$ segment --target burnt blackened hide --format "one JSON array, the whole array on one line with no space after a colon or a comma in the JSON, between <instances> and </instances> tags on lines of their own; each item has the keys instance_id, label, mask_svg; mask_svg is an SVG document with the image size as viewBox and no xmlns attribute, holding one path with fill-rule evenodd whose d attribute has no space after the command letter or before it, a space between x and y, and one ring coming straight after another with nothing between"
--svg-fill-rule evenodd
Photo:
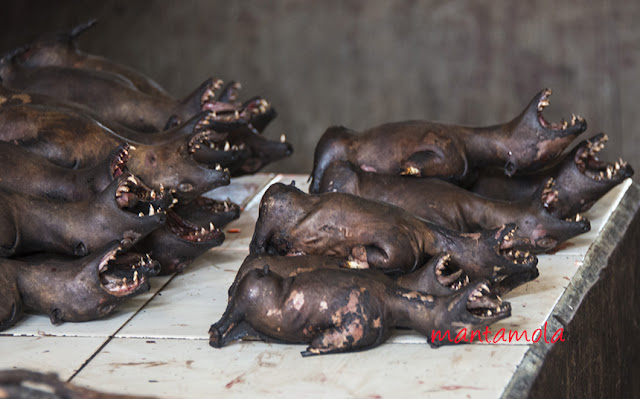
<instances>
[{"instance_id":1,"label":"burnt blackened hide","mask_svg":"<svg viewBox=\"0 0 640 399\"><path fill-rule=\"evenodd\" d=\"M364 350L380 345L388 338L392 327L410 328L429 338L434 331L458 330L464 327L470 331L480 329L496 321L510 316L512 307L490 292L486 282L478 282L454 294L444 297L437 297L417 291L408 290L391 283L379 280L359 271L344 269L319 269L298 274L292 277L284 278L266 269L251 270L240 280L221 319L210 327L210 346L219 348L233 341L247 337L254 337L268 341L305 344L309 345L302 355L313 355ZM435 346L446 342L429 340Z\"/></svg>"},{"instance_id":2,"label":"burnt blackened hide","mask_svg":"<svg viewBox=\"0 0 640 399\"><path fill-rule=\"evenodd\" d=\"M328 165L337 160L347 161L366 171L385 174L408 175L422 177L439 177L460 182L467 180L478 168L489 166L503 166L505 174L511 176L517 172L528 172L540 169L554 159L581 133L586 129L586 122L580 117L574 117L570 123L565 122L558 124L546 122L541 112L549 103L550 89L545 89L537 94L521 114L508 123L487 127L473 128L422 121L412 121L389 123L369 129L359 134L343 127L333 127L328 129L321 138L316 147L310 192L318 192L321 177Z\"/></svg>"}]
</instances>

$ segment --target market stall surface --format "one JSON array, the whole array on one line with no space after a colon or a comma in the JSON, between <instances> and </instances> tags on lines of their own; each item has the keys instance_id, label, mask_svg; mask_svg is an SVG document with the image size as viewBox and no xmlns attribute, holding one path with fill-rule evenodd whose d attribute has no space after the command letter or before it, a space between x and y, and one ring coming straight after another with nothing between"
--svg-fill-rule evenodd
<instances>
[{"instance_id":1,"label":"market stall surface","mask_svg":"<svg viewBox=\"0 0 640 399\"><path fill-rule=\"evenodd\" d=\"M233 343L219 350L208 346L208 327L221 317L227 302L227 290L248 251L261 197L270 184L295 181L297 187L307 191L307 175L259 174L235 179L232 185L209 193L213 198L230 199L245 207L239 219L227 226L225 244L201 256L184 274L154 278L150 292L128 301L107 319L92 322L52 325L46 316L29 315L0 337L0 369L26 368L37 371L57 373L63 380L102 391L173 398L227 397L256 395L263 397L335 397L379 398L427 394L431 397L496 398L501 396L534 339L560 339L560 330L545 330L546 323L552 316L554 307L582 266L587 252L631 184L629 179L604 197L585 215L591 220L592 231L567 242L555 254L539 256L540 278L511 292L503 298L512 303L512 317L490 326L491 333L470 344L449 346L433 349L427 343L427 338L409 331L398 330L388 342L377 348L363 352L302 358L300 354L305 346L249 342Z\"/></svg>"}]
</instances>

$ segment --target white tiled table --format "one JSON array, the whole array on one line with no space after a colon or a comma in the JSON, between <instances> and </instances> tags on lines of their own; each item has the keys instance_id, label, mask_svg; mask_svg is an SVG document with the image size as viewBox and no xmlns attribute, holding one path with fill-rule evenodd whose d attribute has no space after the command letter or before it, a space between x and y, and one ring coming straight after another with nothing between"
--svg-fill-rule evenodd
<instances>
[{"instance_id":1,"label":"white tiled table","mask_svg":"<svg viewBox=\"0 0 640 399\"><path fill-rule=\"evenodd\" d=\"M23 368L58 373L62 379L102 391L176 398L225 397L333 397L381 398L404 396L499 398L531 345L525 341L495 344L478 343L430 349L424 337L410 331L399 331L385 344L372 350L358 353L301 358L300 353L305 347L254 342L234 343L222 349L213 349L208 344L208 329L222 314L226 306L228 288L248 251L261 196L271 183L296 181L296 186L307 191L307 175L258 175L234 179L232 186L216 190L209 196L222 199L229 198L245 207L239 219L228 225L225 243L202 256L182 275L157 278L152 281L153 290L123 305L108 319L92 322L51 325L47 316L30 315L0 336L0 369ZM555 254L540 256L538 279L514 290L505 297L512 305L512 317L491 326L493 332L501 329L532 332L543 325L583 262L588 249L631 184L630 180L617 187L586 213L591 220L592 232L573 239Z\"/></svg>"}]
</instances>

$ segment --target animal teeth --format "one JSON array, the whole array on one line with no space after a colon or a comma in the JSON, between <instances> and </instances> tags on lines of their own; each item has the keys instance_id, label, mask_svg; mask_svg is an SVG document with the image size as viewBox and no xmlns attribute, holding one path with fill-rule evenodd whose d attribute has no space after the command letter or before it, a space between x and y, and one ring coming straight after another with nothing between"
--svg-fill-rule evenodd
<instances>
[{"instance_id":1,"label":"animal teeth","mask_svg":"<svg viewBox=\"0 0 640 399\"><path fill-rule=\"evenodd\" d=\"M280 142L283 143L287 142L286 141L286 136L283 132L283 134L281 134L280 138Z\"/></svg>"},{"instance_id":2,"label":"animal teeth","mask_svg":"<svg viewBox=\"0 0 640 399\"><path fill-rule=\"evenodd\" d=\"M153 206L151 203L149 206L149 216L151 216L155 215L155 211Z\"/></svg>"},{"instance_id":3,"label":"animal teeth","mask_svg":"<svg viewBox=\"0 0 640 399\"><path fill-rule=\"evenodd\" d=\"M420 173L419 169L413 166L408 166L402 173L402 175L419 175Z\"/></svg>"},{"instance_id":4,"label":"animal teeth","mask_svg":"<svg viewBox=\"0 0 640 399\"><path fill-rule=\"evenodd\" d=\"M138 148L132 145L129 145L129 149L131 150L135 150Z\"/></svg>"},{"instance_id":5,"label":"animal teeth","mask_svg":"<svg viewBox=\"0 0 640 399\"><path fill-rule=\"evenodd\" d=\"M211 231L215 230L215 228L214 224L210 222L209 225L209 230Z\"/></svg>"},{"instance_id":6,"label":"animal teeth","mask_svg":"<svg viewBox=\"0 0 640 399\"><path fill-rule=\"evenodd\" d=\"M576 215L575 221L578 222L582 220L580 219L582 219L580 214L578 212Z\"/></svg>"},{"instance_id":7,"label":"animal teeth","mask_svg":"<svg viewBox=\"0 0 640 399\"><path fill-rule=\"evenodd\" d=\"M203 226L200 230L200 234L206 234L207 231L206 230Z\"/></svg>"},{"instance_id":8,"label":"animal teeth","mask_svg":"<svg viewBox=\"0 0 640 399\"><path fill-rule=\"evenodd\" d=\"M216 164L215 166L215 170L219 171L223 169L222 168L220 164Z\"/></svg>"},{"instance_id":9,"label":"animal teeth","mask_svg":"<svg viewBox=\"0 0 640 399\"><path fill-rule=\"evenodd\" d=\"M492 316L492 314L493 314L491 310L487 310L486 316L487 315L488 316Z\"/></svg>"},{"instance_id":10,"label":"animal teeth","mask_svg":"<svg viewBox=\"0 0 640 399\"><path fill-rule=\"evenodd\" d=\"M134 283L138 283L138 271L135 271L134 274L133 279Z\"/></svg>"},{"instance_id":11,"label":"animal teeth","mask_svg":"<svg viewBox=\"0 0 640 399\"><path fill-rule=\"evenodd\" d=\"M225 141L224 151L229 151L230 147L230 143L227 141L226 143Z\"/></svg>"},{"instance_id":12,"label":"animal teeth","mask_svg":"<svg viewBox=\"0 0 640 399\"><path fill-rule=\"evenodd\" d=\"M172 203L173 204L177 204L178 203L178 199L177 198L173 198Z\"/></svg>"},{"instance_id":13,"label":"animal teeth","mask_svg":"<svg viewBox=\"0 0 640 399\"><path fill-rule=\"evenodd\" d=\"M231 147L232 151L238 151L238 146L236 145L234 145Z\"/></svg>"},{"instance_id":14,"label":"animal teeth","mask_svg":"<svg viewBox=\"0 0 640 399\"><path fill-rule=\"evenodd\" d=\"M541 100L538 105L538 110L541 111L547 106L549 105L549 100L545 98L546 99Z\"/></svg>"},{"instance_id":15,"label":"animal teeth","mask_svg":"<svg viewBox=\"0 0 640 399\"><path fill-rule=\"evenodd\" d=\"M137 215L140 217L143 217L144 216L143 212L141 212Z\"/></svg>"}]
</instances>

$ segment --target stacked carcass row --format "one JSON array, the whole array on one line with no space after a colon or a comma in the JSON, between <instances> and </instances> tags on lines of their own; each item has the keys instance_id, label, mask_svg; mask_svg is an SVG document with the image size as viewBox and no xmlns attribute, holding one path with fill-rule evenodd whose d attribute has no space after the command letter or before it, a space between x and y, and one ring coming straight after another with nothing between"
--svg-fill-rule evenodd
<instances>
[{"instance_id":1,"label":"stacked carcass row","mask_svg":"<svg viewBox=\"0 0 640 399\"><path fill-rule=\"evenodd\" d=\"M85 54L76 48L75 39L90 23L65 34L44 38L4 56L0 63L0 158L2 165L0 192L2 203L0 235L0 286L3 295L0 305L0 331L19 321L25 309L49 315L53 323L90 320L107 315L121 300L149 289L149 276L181 271L199 255L223 242L225 236L219 229L239 215L239 206L228 201L215 201L201 195L217 187L229 184L230 177L256 172L266 164L289 155L293 149L284 140L271 141L259 134L277 114L263 98L255 97L243 103L237 101L239 84L232 82L224 87L220 80L209 79L183 100L175 100L157 84L140 73L101 57Z\"/></svg>"},{"instance_id":2,"label":"stacked carcass row","mask_svg":"<svg viewBox=\"0 0 640 399\"><path fill-rule=\"evenodd\" d=\"M269 188L262 200L250 252L229 291L229 304L222 318L210 328L210 344L216 348L247 336L269 340L309 344L304 355L365 350L386 341L393 326L411 328L426 336L433 347L450 342L442 336L468 341L477 330L481 334L489 324L511 315L510 305L497 296L538 277L536 253L548 252L569 238L590 230L590 223L579 214L634 171L622 159L613 164L598 160L596 156L607 138L602 133L584 141L563 157L564 149L587 128L582 117L551 124L542 115L552 92L547 88L535 96L523 112L507 124L473 128L421 121L411 121L385 124L359 134L343 127L328 128L316 147L310 194L280 183Z\"/></svg>"}]
</instances>

